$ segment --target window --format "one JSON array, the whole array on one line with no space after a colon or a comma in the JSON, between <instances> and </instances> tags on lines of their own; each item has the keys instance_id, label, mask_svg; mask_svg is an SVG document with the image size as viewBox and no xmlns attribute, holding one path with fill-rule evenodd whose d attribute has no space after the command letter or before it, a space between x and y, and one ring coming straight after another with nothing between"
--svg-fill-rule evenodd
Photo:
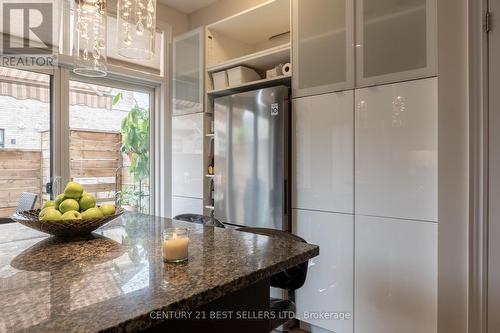
<instances>
[{"instance_id":1,"label":"window","mask_svg":"<svg viewBox=\"0 0 500 333\"><path fill-rule=\"evenodd\" d=\"M151 210L150 192L150 143L151 139L150 135L151 103L153 93L147 90L123 89L118 81L115 85L100 85L77 81L70 81L70 108L69 112L70 124L70 178L82 184L86 191L95 195L99 203L113 203L116 199L126 210L148 214Z\"/></svg>"},{"instance_id":2,"label":"window","mask_svg":"<svg viewBox=\"0 0 500 333\"><path fill-rule=\"evenodd\" d=\"M15 210L22 192L31 192L37 194L39 199L34 207L39 208L41 202L49 199L45 185L51 179L51 137L50 132L51 106L50 97L52 88L50 75L8 68L0 67L0 124L2 128L0 132L0 160L2 164L0 176L0 217L10 216Z\"/></svg>"},{"instance_id":3,"label":"window","mask_svg":"<svg viewBox=\"0 0 500 333\"><path fill-rule=\"evenodd\" d=\"M0 129L0 148L4 148L5 146L5 129L1 128L3 129Z\"/></svg>"}]
</instances>

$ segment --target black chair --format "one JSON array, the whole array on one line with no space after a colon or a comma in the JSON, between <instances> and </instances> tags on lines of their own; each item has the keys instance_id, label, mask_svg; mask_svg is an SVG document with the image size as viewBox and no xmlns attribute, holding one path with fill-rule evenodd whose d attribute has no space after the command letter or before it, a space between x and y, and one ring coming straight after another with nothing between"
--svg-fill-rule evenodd
<instances>
[{"instance_id":1,"label":"black chair","mask_svg":"<svg viewBox=\"0 0 500 333\"><path fill-rule=\"evenodd\" d=\"M32 210L34 207L38 198L38 195L34 193L26 192L22 192L24 193L21 193L20 199L16 208L16 212L19 212L28 210ZM8 218L0 218L0 224L9 223L15 222L12 219Z\"/></svg>"},{"instance_id":2,"label":"black chair","mask_svg":"<svg viewBox=\"0 0 500 333\"><path fill-rule=\"evenodd\" d=\"M206 226L210 226L222 228L225 228L225 225L215 218L213 217L195 214L180 214L172 219L177 220L189 222L206 225Z\"/></svg>"},{"instance_id":3,"label":"black chair","mask_svg":"<svg viewBox=\"0 0 500 333\"><path fill-rule=\"evenodd\" d=\"M296 290L303 286L307 277L308 261L305 262L290 268L271 277L270 283L272 287L278 288L290 291ZM270 311L275 314L273 319L270 324L270 331L271 331L293 319L287 316L291 313L295 313L296 309L294 301L287 298L287 300L270 297ZM267 236L283 238L306 243L306 241L300 237L285 231L263 228L243 227L236 230Z\"/></svg>"}]
</instances>

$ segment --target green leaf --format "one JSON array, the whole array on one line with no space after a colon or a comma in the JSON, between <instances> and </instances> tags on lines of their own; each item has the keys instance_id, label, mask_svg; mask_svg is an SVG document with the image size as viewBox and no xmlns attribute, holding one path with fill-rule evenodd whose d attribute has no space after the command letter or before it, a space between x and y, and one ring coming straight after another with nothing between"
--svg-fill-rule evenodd
<instances>
[{"instance_id":1,"label":"green leaf","mask_svg":"<svg viewBox=\"0 0 500 333\"><path fill-rule=\"evenodd\" d=\"M121 92L114 96L112 103L114 107L115 106L122 100L123 96L123 95Z\"/></svg>"}]
</instances>

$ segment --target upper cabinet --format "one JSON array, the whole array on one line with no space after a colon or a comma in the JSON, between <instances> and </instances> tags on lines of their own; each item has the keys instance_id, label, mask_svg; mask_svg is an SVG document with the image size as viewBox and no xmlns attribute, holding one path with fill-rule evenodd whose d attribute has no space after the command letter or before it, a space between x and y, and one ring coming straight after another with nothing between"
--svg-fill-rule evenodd
<instances>
[{"instance_id":1,"label":"upper cabinet","mask_svg":"<svg viewBox=\"0 0 500 333\"><path fill-rule=\"evenodd\" d=\"M293 71L292 83L293 97L299 97L332 92L356 88L423 78L437 75L437 43L436 0L292 0L292 49Z\"/></svg>"},{"instance_id":2,"label":"upper cabinet","mask_svg":"<svg viewBox=\"0 0 500 333\"><path fill-rule=\"evenodd\" d=\"M356 60L357 86L360 87L415 79L425 77L437 75L436 65L437 61L436 57L437 45L436 0L356 0Z\"/></svg>"},{"instance_id":3,"label":"upper cabinet","mask_svg":"<svg viewBox=\"0 0 500 333\"><path fill-rule=\"evenodd\" d=\"M354 88L353 16L353 0L293 0L292 11L292 25L293 47L292 57L293 63L293 74L292 79L293 97L299 97L349 89Z\"/></svg>"},{"instance_id":4,"label":"upper cabinet","mask_svg":"<svg viewBox=\"0 0 500 333\"><path fill-rule=\"evenodd\" d=\"M173 42L173 116L200 112L203 112L204 90L204 29L200 28L189 32L175 38Z\"/></svg>"}]
</instances>

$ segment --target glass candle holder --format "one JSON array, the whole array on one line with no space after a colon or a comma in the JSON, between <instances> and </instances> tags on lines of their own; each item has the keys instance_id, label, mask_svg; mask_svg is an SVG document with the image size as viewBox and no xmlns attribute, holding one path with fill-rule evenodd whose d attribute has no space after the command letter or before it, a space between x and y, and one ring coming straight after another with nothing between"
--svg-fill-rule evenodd
<instances>
[{"instance_id":1,"label":"glass candle holder","mask_svg":"<svg viewBox=\"0 0 500 333\"><path fill-rule=\"evenodd\" d=\"M163 261L171 263L182 262L188 259L189 230L190 229L184 228L168 228L163 231L163 235L162 252Z\"/></svg>"}]
</instances>

